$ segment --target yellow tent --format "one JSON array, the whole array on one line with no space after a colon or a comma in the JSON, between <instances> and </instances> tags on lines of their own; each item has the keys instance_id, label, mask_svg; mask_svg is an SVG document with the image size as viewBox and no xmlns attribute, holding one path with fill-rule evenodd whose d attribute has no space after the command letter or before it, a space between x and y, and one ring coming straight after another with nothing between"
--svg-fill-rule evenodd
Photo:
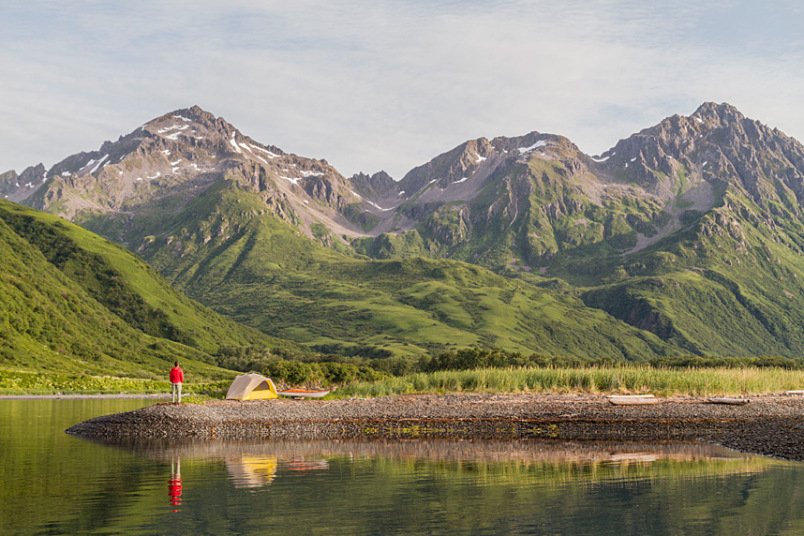
<instances>
[{"instance_id":1,"label":"yellow tent","mask_svg":"<svg viewBox=\"0 0 804 536\"><path fill-rule=\"evenodd\" d=\"M265 377L259 374L251 373L236 377L228 390L226 397L227 400L253 400L270 399L279 398L274 384L271 379Z\"/></svg>"}]
</instances>

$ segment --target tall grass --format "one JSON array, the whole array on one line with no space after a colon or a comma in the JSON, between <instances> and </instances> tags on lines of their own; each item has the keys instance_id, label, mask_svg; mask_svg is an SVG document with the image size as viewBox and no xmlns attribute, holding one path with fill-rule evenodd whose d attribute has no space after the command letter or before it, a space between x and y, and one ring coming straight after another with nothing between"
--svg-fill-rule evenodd
<instances>
[{"instance_id":1,"label":"tall grass","mask_svg":"<svg viewBox=\"0 0 804 536\"><path fill-rule=\"evenodd\" d=\"M714 368L692 369L659 369L641 366L614 367L570 368L491 368L460 371L441 371L429 373L418 373L371 382L358 382L350 384L338 391L338 396L382 396L398 394L464 392L506 393L527 392L566 393L652 393L660 395L732 395L769 393L804 388L804 371L798 370L792 371L779 368Z\"/></svg>"},{"instance_id":2,"label":"tall grass","mask_svg":"<svg viewBox=\"0 0 804 536\"><path fill-rule=\"evenodd\" d=\"M458 371L441 371L383 378L376 381L351 382L335 392L337 397L365 396L369 397L402 394L459 392L500 393L540 392L545 393L652 393L659 395L692 395L696 396L758 394L804 388L804 370L788 370L780 368L714 368L662 369L636 365L627 366L575 368L571 367L547 368L487 368ZM97 393L146 393L169 392L169 384L162 380L100 376L21 372L0 369L0 394ZM220 398L228 386L229 380L219 382L189 383L185 389L188 394L202 394Z\"/></svg>"},{"instance_id":3,"label":"tall grass","mask_svg":"<svg viewBox=\"0 0 804 536\"><path fill-rule=\"evenodd\" d=\"M48 372L35 372L0 370L0 394L116 394L120 393L135 394L170 393L170 385L168 381L154 379L83 375L60 374ZM184 392L189 395L205 395L222 396L231 381L226 380L210 382L189 382L185 387Z\"/></svg>"}]
</instances>

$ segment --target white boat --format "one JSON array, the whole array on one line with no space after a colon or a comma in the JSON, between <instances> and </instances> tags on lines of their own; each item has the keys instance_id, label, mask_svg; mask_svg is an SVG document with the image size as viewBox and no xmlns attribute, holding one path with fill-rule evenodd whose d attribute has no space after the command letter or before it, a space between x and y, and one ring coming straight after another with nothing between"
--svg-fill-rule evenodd
<instances>
[{"instance_id":1,"label":"white boat","mask_svg":"<svg viewBox=\"0 0 804 536\"><path fill-rule=\"evenodd\" d=\"M609 402L614 405L650 405L657 404L661 401L652 394L646 395L611 395L607 397Z\"/></svg>"},{"instance_id":2,"label":"white boat","mask_svg":"<svg viewBox=\"0 0 804 536\"><path fill-rule=\"evenodd\" d=\"M707 399L707 403L714 404L739 405L744 405L749 403L751 399L744 398L722 397L711 397Z\"/></svg>"},{"instance_id":3,"label":"white boat","mask_svg":"<svg viewBox=\"0 0 804 536\"><path fill-rule=\"evenodd\" d=\"M792 396L800 396L804 395L804 390L787 390L789 391L785 391L785 395Z\"/></svg>"}]
</instances>

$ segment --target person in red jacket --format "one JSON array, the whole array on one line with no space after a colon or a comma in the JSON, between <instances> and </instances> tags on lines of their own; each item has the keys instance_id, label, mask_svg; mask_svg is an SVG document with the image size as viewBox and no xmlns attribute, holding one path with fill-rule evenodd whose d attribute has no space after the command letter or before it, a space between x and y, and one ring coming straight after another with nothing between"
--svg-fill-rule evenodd
<instances>
[{"instance_id":1,"label":"person in red jacket","mask_svg":"<svg viewBox=\"0 0 804 536\"><path fill-rule=\"evenodd\" d=\"M171 385L171 392L172 402L177 403L181 403L182 387L184 380L184 374L177 360L174 364L174 368L170 369L169 378Z\"/></svg>"}]
</instances>

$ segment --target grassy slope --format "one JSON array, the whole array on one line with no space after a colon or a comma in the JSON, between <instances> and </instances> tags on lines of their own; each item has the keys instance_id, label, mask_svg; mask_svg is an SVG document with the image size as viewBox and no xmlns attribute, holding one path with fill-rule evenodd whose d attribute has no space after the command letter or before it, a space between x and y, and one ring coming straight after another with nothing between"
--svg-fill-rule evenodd
<instances>
[{"instance_id":1,"label":"grassy slope","mask_svg":"<svg viewBox=\"0 0 804 536\"><path fill-rule=\"evenodd\" d=\"M219 345L268 344L275 342L256 331L224 318L173 290L160 276L132 254L87 231L60 219L6 202L0 201L0 357L0 366L7 371L43 370L71 374L104 374L161 378L173 358L186 359L196 378L218 378L228 375L225 371L204 363ZM158 335L161 330L173 335L185 345Z\"/></svg>"},{"instance_id":2,"label":"grassy slope","mask_svg":"<svg viewBox=\"0 0 804 536\"><path fill-rule=\"evenodd\" d=\"M568 287L547 288L504 278L483 268L454 261L421 259L378 261L344 255L312 243L283 222L265 214L259 197L238 190L218 188L197 200L189 215L170 231L172 241L162 237L143 253L154 265L194 297L239 320L273 334L314 345L343 342L379 348L400 355L418 355L439 347L476 345L495 346L516 351L563 355L636 359L679 351L651 334L635 329L600 311L585 307Z\"/></svg>"},{"instance_id":3,"label":"grassy slope","mask_svg":"<svg viewBox=\"0 0 804 536\"><path fill-rule=\"evenodd\" d=\"M743 196L733 193L728 196L729 207L720 208L702 218L692 229L622 264L631 277L620 282L592 287L583 297L587 304L607 310L616 317L638 324L649 318L654 325L653 331L691 351L707 355L749 356L754 355L781 355L800 358L804 349L804 296L801 283L804 279L804 265L789 236L779 231L772 233L762 226L748 225L734 213L739 210L757 209ZM635 309L641 312L640 318L634 318Z\"/></svg>"},{"instance_id":4,"label":"grassy slope","mask_svg":"<svg viewBox=\"0 0 804 536\"><path fill-rule=\"evenodd\" d=\"M224 317L175 290L164 278L144 261L127 250L97 235L57 217L45 213L35 212L17 205L11 205L0 212L0 216L7 215L34 217L43 224L57 227L60 235L65 239L73 242L84 251L102 258L108 268L118 273L124 284L150 307L164 313L168 321L191 345L208 353L215 353L220 346L253 344L298 351L299 347L287 341L273 338Z\"/></svg>"}]
</instances>

